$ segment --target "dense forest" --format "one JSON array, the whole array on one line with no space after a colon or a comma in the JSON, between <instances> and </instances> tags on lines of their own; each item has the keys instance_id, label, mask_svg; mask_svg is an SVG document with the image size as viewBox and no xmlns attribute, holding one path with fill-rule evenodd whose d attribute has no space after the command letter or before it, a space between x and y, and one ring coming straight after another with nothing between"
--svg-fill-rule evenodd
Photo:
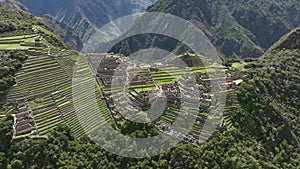
<instances>
[{"instance_id":1,"label":"dense forest","mask_svg":"<svg viewBox=\"0 0 300 169\"><path fill-rule=\"evenodd\" d=\"M30 30L32 26L32 25L37 23L37 20L31 15L22 15L21 12L14 11L10 9L11 8L5 6L1 6L1 10L0 12L1 16L0 21L0 33L11 32L9 31L26 30Z\"/></svg>"}]
</instances>

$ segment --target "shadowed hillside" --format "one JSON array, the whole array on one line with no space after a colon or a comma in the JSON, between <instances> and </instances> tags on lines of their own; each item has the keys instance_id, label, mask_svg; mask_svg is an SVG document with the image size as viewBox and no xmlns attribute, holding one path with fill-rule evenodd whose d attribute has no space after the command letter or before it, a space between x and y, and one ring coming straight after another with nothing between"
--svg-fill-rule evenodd
<instances>
[{"instance_id":1,"label":"shadowed hillside","mask_svg":"<svg viewBox=\"0 0 300 169\"><path fill-rule=\"evenodd\" d=\"M233 1L229 0L225 1L217 0L203 0L199 1L193 0L162 0L149 7L147 11L152 12L158 12L169 13L183 18L192 22L204 32L209 37L220 53L226 57L243 57L257 57L259 56L282 36L300 25L300 2L296 0L285 2L278 0L263 1L245 0ZM150 44L153 46L161 46L167 39L159 36L149 36L147 35L129 39L125 42L120 44L112 51L123 53L129 55L129 51L135 51L140 48L145 48L145 44ZM170 44L169 48L173 48L174 52L181 53L187 50L186 48L181 46ZM135 43L134 47L127 45ZM162 39L160 41L156 39Z\"/></svg>"},{"instance_id":2,"label":"shadowed hillside","mask_svg":"<svg viewBox=\"0 0 300 169\"><path fill-rule=\"evenodd\" d=\"M33 14L38 15L42 15L49 14L53 16L57 20L66 24L71 27L76 31L77 31L80 37L83 42L87 41L90 37L95 31L111 21L120 17L128 15L134 13L141 12L145 11L147 7L155 2L155 0L145 0L141 1L137 0L120 0L116 1L104 0L105 1L93 0L84 1L78 0L50 0L52 1L44 0L21 0L20 2L24 4ZM115 27L113 31L118 33L122 28Z\"/></svg>"}]
</instances>

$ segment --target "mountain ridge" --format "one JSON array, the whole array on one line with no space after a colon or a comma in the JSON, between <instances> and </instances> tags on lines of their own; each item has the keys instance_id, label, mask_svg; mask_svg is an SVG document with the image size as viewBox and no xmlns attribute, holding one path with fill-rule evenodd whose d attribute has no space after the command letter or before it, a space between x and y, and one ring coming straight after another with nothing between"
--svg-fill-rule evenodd
<instances>
[{"instance_id":1,"label":"mountain ridge","mask_svg":"<svg viewBox=\"0 0 300 169\"><path fill-rule=\"evenodd\" d=\"M157 0L148 0L144 1L132 0L119 0L118 2L105 0L104 1L90 0L84 2L79 0L72 1L62 0L64 1L56 0L49 2L46 0L36 0L32 1L24 0L19 1L24 4L30 10L35 14L39 15L43 15L49 13L57 20L66 24L72 28L77 31L82 41L85 42L100 28L111 21L120 17L128 15L139 12L144 12L148 6ZM52 11L48 11L49 5L55 9ZM120 28L115 28L115 32L119 32ZM48 6L43 2L49 3ZM36 8L40 6L40 9Z\"/></svg>"},{"instance_id":2,"label":"mountain ridge","mask_svg":"<svg viewBox=\"0 0 300 169\"><path fill-rule=\"evenodd\" d=\"M58 35L62 37L65 43L69 45L72 49L79 50L81 50L83 46L83 43L78 34L74 29L67 25L62 22L57 21L55 18L50 15L44 15L39 17L44 21L44 23L51 27Z\"/></svg>"},{"instance_id":3,"label":"mountain ridge","mask_svg":"<svg viewBox=\"0 0 300 169\"><path fill-rule=\"evenodd\" d=\"M0 168L63 168L67 167L78 168L183 168L191 169L200 168L268 168L274 169L281 168L298 168L300 164L300 121L299 117L300 103L299 97L300 93L300 74L299 70L300 62L299 28L289 33L276 43L259 59L237 60L238 64L244 66L248 76L239 86L237 93L231 92L228 101L235 105L227 113L224 118L231 126L225 124L220 131L215 132L209 140L198 147L191 144L180 143L170 150L157 156L138 159L125 158L108 152L89 138L84 136L78 140L77 136L85 132L80 130L80 122L76 123L77 116L72 110L72 104L67 98L75 99L72 95L72 83L67 82L72 75L72 69L76 61L76 56L64 56L69 52L61 48L65 45L52 30L35 17L11 10L6 11L8 7L0 7L1 18L1 34L1 48L5 48L5 53L0 56L11 61L2 61L0 76L7 76L6 72L14 70L13 67L22 65L18 60L26 59L23 53L15 54L15 43L28 43L35 46L35 51L27 50L36 53L28 59L18 77L22 83L13 87L16 91L10 96L23 99L22 95L45 93L45 90L50 91L47 97L38 98L26 101L21 109L31 106L30 112L37 122L39 131L48 134L43 137L36 136L13 139L14 119L10 114L19 111L8 108L6 116L0 116ZM98 105L104 112L108 103L102 101L103 96L98 92L87 92L83 89L85 83L90 83L89 78L75 77L83 80L82 91L77 91L77 97L81 100L80 92L91 94L97 97ZM67 125L61 125L64 121L63 117L78 127L76 133ZM84 113L91 114L91 110L88 105L82 105L79 110ZM89 66L78 65L80 72L88 72ZM46 38L45 44L39 44L34 37ZM48 57L48 46L47 39L54 49ZM0 85L1 93L6 86L1 77ZM13 74L9 78L5 77L9 84L12 85ZM230 66L225 69L235 70L239 68ZM129 124L127 129L134 130L133 124ZM122 143L134 147L131 141ZM142 129L135 134L148 133ZM16 105L16 101L12 101L13 107L21 108ZM20 90L22 86L28 91L24 93ZM35 56L40 50L43 51L41 55ZM157 70L156 73L166 74L165 72ZM173 114L168 114L173 118L178 117ZM53 88L60 91L53 92ZM232 98L237 94L237 99ZM28 33L34 34L28 37ZM9 44L7 49L5 42ZM176 105L170 109L176 109Z\"/></svg>"},{"instance_id":4,"label":"mountain ridge","mask_svg":"<svg viewBox=\"0 0 300 169\"><path fill-rule=\"evenodd\" d=\"M12 8L13 9L15 9L19 11L25 12L29 12L27 8L17 0L0 0L0 5L6 5Z\"/></svg>"},{"instance_id":5,"label":"mountain ridge","mask_svg":"<svg viewBox=\"0 0 300 169\"><path fill-rule=\"evenodd\" d=\"M223 58L232 58L239 57L243 58L250 57L259 57L272 45L277 41L285 34L300 25L300 4L298 1L294 0L284 3L279 0L271 0L267 3L264 1L255 1L251 0L241 1L235 1L205 0L197 1L181 0L158 0L155 4L148 7L147 11L152 12L162 12L178 16L190 21L203 31L211 40L221 55L226 56ZM124 47L117 47L119 48L113 51L128 55L128 51L136 51L136 49L124 49ZM134 41L138 41L137 38L133 40L120 45L123 46ZM148 44L152 44L151 40L156 38L151 38L146 40ZM159 46L159 42L153 45ZM137 48L144 45L137 45ZM178 52L185 52L184 49ZM144 44L144 42L139 42L140 44ZM175 49L177 47L171 47Z\"/></svg>"},{"instance_id":6,"label":"mountain ridge","mask_svg":"<svg viewBox=\"0 0 300 169\"><path fill-rule=\"evenodd\" d=\"M269 49L270 52L282 49L300 49L300 26L284 36Z\"/></svg>"}]
</instances>

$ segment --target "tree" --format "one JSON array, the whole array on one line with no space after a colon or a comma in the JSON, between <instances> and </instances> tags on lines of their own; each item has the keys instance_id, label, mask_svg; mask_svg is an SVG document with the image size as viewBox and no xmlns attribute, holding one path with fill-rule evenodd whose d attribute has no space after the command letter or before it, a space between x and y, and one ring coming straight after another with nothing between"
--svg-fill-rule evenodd
<instances>
[{"instance_id":1,"label":"tree","mask_svg":"<svg viewBox=\"0 0 300 169\"><path fill-rule=\"evenodd\" d=\"M0 152L0 169L6 169L7 167L7 161L6 154L4 152Z\"/></svg>"},{"instance_id":2,"label":"tree","mask_svg":"<svg viewBox=\"0 0 300 169\"><path fill-rule=\"evenodd\" d=\"M11 163L11 168L14 169L23 169L23 164L21 160L13 160Z\"/></svg>"}]
</instances>

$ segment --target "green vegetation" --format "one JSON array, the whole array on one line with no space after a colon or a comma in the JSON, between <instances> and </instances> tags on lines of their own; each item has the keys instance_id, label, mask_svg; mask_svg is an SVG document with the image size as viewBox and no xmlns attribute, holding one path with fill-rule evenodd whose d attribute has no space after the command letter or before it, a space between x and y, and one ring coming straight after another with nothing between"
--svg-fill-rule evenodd
<instances>
[{"instance_id":1,"label":"green vegetation","mask_svg":"<svg viewBox=\"0 0 300 169\"><path fill-rule=\"evenodd\" d=\"M39 24L41 24L34 16L30 15L25 15L20 12L13 10L8 7L4 6L0 6L0 15L1 13L0 22L0 34L14 31L15 36L16 34L17 36L18 32L25 31L30 31L32 27L32 25Z\"/></svg>"},{"instance_id":2,"label":"green vegetation","mask_svg":"<svg viewBox=\"0 0 300 169\"><path fill-rule=\"evenodd\" d=\"M158 168L269 168L297 168L299 165L299 120L296 115L299 111L299 86L296 82L299 78L299 59L298 50L285 50L281 51L275 51L267 54L255 62L251 62L252 68L248 68L250 78L240 86L238 92L234 92L228 93L228 104L233 105L225 110L227 115L224 120L225 130L216 132L208 142L204 143L198 147L188 144L180 144L171 150L155 157L140 159L131 159L119 157L103 150L101 147L96 145L87 138L76 139L72 134L71 130L66 126L61 126L48 134L48 139L26 139L13 142L10 149L13 153L7 157L9 167L23 166L27 168L33 167L42 168L50 167L55 168L63 167L86 168L137 168L141 167ZM133 135L137 137L143 136L147 136L152 127L148 125L138 126L134 123L125 123L120 130L124 133ZM79 163L70 159L81 159ZM170 114L165 117L167 118L175 117ZM138 131L132 129L138 127Z\"/></svg>"},{"instance_id":3,"label":"green vegetation","mask_svg":"<svg viewBox=\"0 0 300 169\"><path fill-rule=\"evenodd\" d=\"M2 41L0 41L0 49L2 50L6 48L7 46L9 51L12 48L16 48L18 44L16 40L14 44L12 40L15 39L21 39L25 40L19 42L34 42L34 40L32 39L25 38L24 36L32 37L36 35L31 36L33 33L33 28L37 29L36 30L35 34L36 32L38 34L40 38L43 38L49 43L53 46L65 48L66 47L61 38L56 35L53 31L40 20L29 14L25 14L21 12L16 11L6 6L0 6L0 12L1 16L0 21L0 39L9 41L11 44L12 42L11 46L7 44L6 46L2 46L4 45ZM21 45L20 49L28 49ZM2 39L2 37L7 37L9 38L4 38Z\"/></svg>"},{"instance_id":4,"label":"green vegetation","mask_svg":"<svg viewBox=\"0 0 300 169\"><path fill-rule=\"evenodd\" d=\"M10 144L12 137L13 134L11 128L13 124L13 118L11 117L0 117L0 137L1 143L0 148L0 152L8 152L9 148L10 148Z\"/></svg>"},{"instance_id":5,"label":"green vegetation","mask_svg":"<svg viewBox=\"0 0 300 169\"><path fill-rule=\"evenodd\" d=\"M0 70L1 108L3 104L6 111L14 107L17 100L23 99L27 99L30 113L35 121L34 123L39 135L45 135L59 124L64 123L69 123L71 127L76 127L73 132L77 136L83 135L83 131L80 127L71 101L72 95L71 85L72 85L71 77L73 73L73 68L78 55L72 51L66 50L66 46L58 36L50 29L37 19L31 15L17 12L9 8L0 6L2 15L1 20L4 25L0 35ZM6 28L5 24L12 26ZM19 112L12 110L13 114Z\"/></svg>"},{"instance_id":6,"label":"green vegetation","mask_svg":"<svg viewBox=\"0 0 300 169\"><path fill-rule=\"evenodd\" d=\"M300 3L296 0L292 0L285 2L278 0L271 0L266 3L262 0L238 0L240 1L230 0L223 1L217 0L203 0L199 1L195 0L158 0L156 3L148 8L148 12L159 12L171 14L190 21L203 31L210 39L212 43L224 58L236 58L259 57L282 36L290 31L300 25L299 19L300 13ZM112 51L116 53L122 53L128 56L138 50L148 48L149 46L156 47L163 49L168 49L178 54L183 53L187 51L192 52L187 46L169 37L158 35L151 35L147 34L128 38L117 45ZM156 28L158 24L153 24ZM191 39L195 37L188 37ZM136 23L138 26L140 23ZM161 30L163 33L165 30ZM182 34L188 34L184 32Z\"/></svg>"},{"instance_id":7,"label":"green vegetation","mask_svg":"<svg viewBox=\"0 0 300 169\"><path fill-rule=\"evenodd\" d=\"M142 138L153 137L159 134L159 132L156 128L151 122L145 123L138 123L131 121L126 121L121 127L120 132L125 135L127 135L131 137L138 138ZM143 121L143 117L141 116L137 116L133 118L139 118L138 122L139 121Z\"/></svg>"},{"instance_id":8,"label":"green vegetation","mask_svg":"<svg viewBox=\"0 0 300 169\"><path fill-rule=\"evenodd\" d=\"M239 100L243 109L236 112L234 116L235 120L239 123L239 127L248 132L250 132L258 138L263 140L264 142L268 142L268 146L272 148L285 140L292 145L297 143L300 139L296 137L300 135L299 126L299 120L298 115L300 106L299 97L299 80L300 74L298 69L300 64L299 55L299 50L284 50L282 51L276 51L269 53L262 57L256 65L256 68L250 73L252 78L245 84L242 85L238 94ZM253 126L250 128L246 127L246 124Z\"/></svg>"},{"instance_id":9,"label":"green vegetation","mask_svg":"<svg viewBox=\"0 0 300 169\"><path fill-rule=\"evenodd\" d=\"M4 37L0 38L0 50L27 50L31 47L34 47L35 41L34 37L35 38L37 38L37 35L35 34L31 34L33 35L28 35L12 36Z\"/></svg>"},{"instance_id":10,"label":"green vegetation","mask_svg":"<svg viewBox=\"0 0 300 169\"><path fill-rule=\"evenodd\" d=\"M37 33L49 43L54 46L56 46L62 48L66 48L66 46L60 37L53 31L48 27L38 25L34 25L33 28L34 29L35 29Z\"/></svg>"},{"instance_id":11,"label":"green vegetation","mask_svg":"<svg viewBox=\"0 0 300 169\"><path fill-rule=\"evenodd\" d=\"M28 54L37 53L43 54L47 54L49 49L46 48L46 46L56 48L64 47L64 45L58 36L56 35L38 20L34 16L15 11L5 6L1 6L0 9L1 16L0 21L0 61L1 59L0 68L1 69L0 76L0 89L1 105L4 100L3 98L7 93L9 88L16 83L15 76L16 72L20 69ZM19 92L23 92L22 88ZM37 39L40 42L36 42Z\"/></svg>"},{"instance_id":12,"label":"green vegetation","mask_svg":"<svg viewBox=\"0 0 300 169\"><path fill-rule=\"evenodd\" d=\"M280 41L259 59L231 60L226 60L224 70L231 70L238 69L247 70L247 78L240 85L237 91L233 90L228 91L223 121L220 130L216 131L209 140L197 146L183 142L165 153L152 157L137 159L124 158L110 153L103 149L88 138L85 134L90 134L97 128L106 123L110 124L122 133L131 136L140 138L157 135L160 131L151 123L142 124L129 121L116 122L117 117L113 115L104 96L108 93L101 81L95 87L96 91L87 91L86 85L93 82L94 78L83 77L75 77L78 86L72 92L72 80L73 68L76 66L78 72L90 74L88 65L76 64L77 54L59 48L60 41L57 36L51 31L38 24L33 20L32 26L39 31L35 34L23 21L19 23L12 23L14 32L1 34L0 42L25 43L33 43L31 38L36 37L42 38L42 46L22 51L14 47L2 47L6 49L0 52L0 89L2 97L7 97L7 107L16 107L15 102L20 99L26 98L25 105L29 105L29 112L33 116L39 136L35 135L13 138L13 116L0 116L0 168L18 169L29 168L168 168L185 168L189 169L200 168L266 168L274 169L285 168L299 168L300 164L300 121L299 117L300 103L300 83L300 57L299 34L293 32ZM153 72L153 80L144 85L130 85L132 97L136 96L140 90L152 90L154 86L165 84L176 81L176 85L182 85L182 77L183 72L175 68L164 68ZM167 109L160 118L169 123L173 123L180 112L178 104L173 100L167 102ZM82 129L75 112L74 106L79 100L87 103L76 107L79 112L89 116L86 131ZM202 73L214 71L214 67L204 68L198 62L195 68L189 69L195 73ZM190 133L198 136L203 126L194 124ZM100 112L95 112L90 108L95 95ZM48 46L52 49L55 55L47 56ZM191 106L187 104L180 107L184 110L191 110ZM205 116L205 110L197 115L200 120ZM98 121L95 117L100 114L104 117L102 121ZM23 19L30 16L18 14ZM146 70L140 73L149 73Z\"/></svg>"},{"instance_id":13,"label":"green vegetation","mask_svg":"<svg viewBox=\"0 0 300 169\"><path fill-rule=\"evenodd\" d=\"M0 98L3 98L4 95L7 94L8 89L15 84L15 79L14 77L16 72L21 68L22 64L22 63L26 58L25 54L22 52L12 51L8 52L4 52L0 51Z\"/></svg>"},{"instance_id":14,"label":"green vegetation","mask_svg":"<svg viewBox=\"0 0 300 169\"><path fill-rule=\"evenodd\" d=\"M21 98L27 95L27 97L33 97L39 95L44 95L51 92L56 90L60 90L64 91L66 87L71 86L71 78L72 74L67 74L64 68L60 66L56 59L48 56L40 56L38 57L31 57L27 59L23 65L22 71L17 74L16 77L17 82L17 86L10 91L7 97L9 101L13 101L14 99ZM22 93L18 92L21 90L25 92ZM68 97L71 98L70 94L68 94Z\"/></svg>"},{"instance_id":15,"label":"green vegetation","mask_svg":"<svg viewBox=\"0 0 300 169\"><path fill-rule=\"evenodd\" d=\"M44 22L52 28L55 32L57 34L61 37L63 38L64 42L68 45L73 49L80 51L83 47L83 43L80 38L77 32L73 29L67 25L61 22L58 22L55 18L50 15L46 15L42 17L43 22Z\"/></svg>"},{"instance_id":16,"label":"green vegetation","mask_svg":"<svg viewBox=\"0 0 300 169\"><path fill-rule=\"evenodd\" d=\"M0 117L0 167L1 169L5 169L7 165L8 159L7 161L7 156L9 152L12 138L13 134L12 128L13 122L13 118L11 117Z\"/></svg>"}]
</instances>

